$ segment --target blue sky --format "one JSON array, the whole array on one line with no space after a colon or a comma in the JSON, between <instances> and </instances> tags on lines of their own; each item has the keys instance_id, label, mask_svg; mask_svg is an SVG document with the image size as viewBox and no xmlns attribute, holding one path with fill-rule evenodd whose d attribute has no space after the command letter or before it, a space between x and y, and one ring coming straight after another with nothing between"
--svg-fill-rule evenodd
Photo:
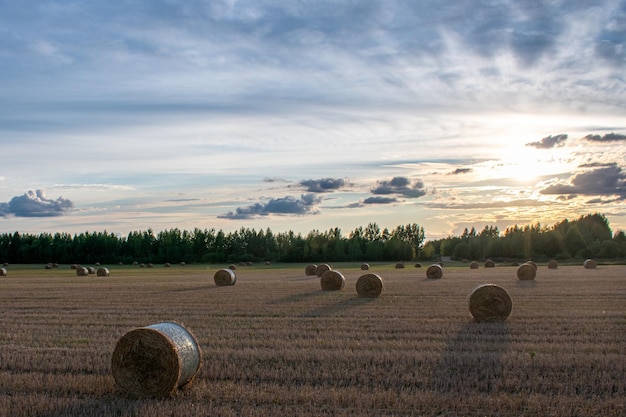
<instances>
[{"instance_id":1,"label":"blue sky","mask_svg":"<svg viewBox=\"0 0 626 417\"><path fill-rule=\"evenodd\" d=\"M626 230L626 1L332 1L40 1L14 2L0 0L0 216L0 232L80 232L105 230L123 235L135 230L214 228L229 231L243 227L302 232L339 227L345 233L372 222L391 229L400 224L419 223L430 239L461 233L463 228L538 223L546 225L597 211L606 214L614 230Z\"/></svg>"}]
</instances>

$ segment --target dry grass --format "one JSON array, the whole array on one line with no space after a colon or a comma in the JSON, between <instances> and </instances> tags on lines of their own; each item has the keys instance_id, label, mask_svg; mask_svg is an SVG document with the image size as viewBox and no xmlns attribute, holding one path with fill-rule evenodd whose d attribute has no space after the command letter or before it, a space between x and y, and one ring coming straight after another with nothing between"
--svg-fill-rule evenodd
<instances>
[{"instance_id":1,"label":"dry grass","mask_svg":"<svg viewBox=\"0 0 626 417\"><path fill-rule=\"evenodd\" d=\"M11 273L0 281L0 314L4 317L0 334L0 415L16 417L122 416L145 417L176 416L372 416L626 416L626 346L623 336L626 332L626 266L599 266L597 270L585 270L580 266L559 266L558 270L543 270L541 281L518 281L512 266L468 272L467 267L446 266L446 280L428 280L414 270L396 270L393 264L371 266L386 279L384 297L361 299L353 289L362 273L358 265L338 265L346 279L346 290L329 292L319 290L319 278L303 275L304 265L243 268L234 287L217 287L209 279L217 268L191 265L178 273L164 268L112 267L110 279L85 281L64 265L48 272L39 266L31 269L11 266ZM192 386L168 400L134 399L118 388L111 373L110 359L117 341L130 329L163 321L178 321L193 331L202 350L202 364ZM505 287L514 301L514 310L504 323L476 323L468 311L467 296L474 287L489 282Z\"/></svg>"}]
</instances>

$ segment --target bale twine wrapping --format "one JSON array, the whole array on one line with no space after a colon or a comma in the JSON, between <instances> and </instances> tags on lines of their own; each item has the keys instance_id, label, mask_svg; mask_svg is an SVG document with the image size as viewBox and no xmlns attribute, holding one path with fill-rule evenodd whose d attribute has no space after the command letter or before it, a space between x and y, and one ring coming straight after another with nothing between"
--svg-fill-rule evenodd
<instances>
[{"instance_id":1,"label":"bale twine wrapping","mask_svg":"<svg viewBox=\"0 0 626 417\"><path fill-rule=\"evenodd\" d=\"M383 279L377 274L371 273L363 275L357 280L356 287L357 294L361 297L366 298L375 298L379 296L382 292L384 287Z\"/></svg>"},{"instance_id":2,"label":"bale twine wrapping","mask_svg":"<svg viewBox=\"0 0 626 417\"><path fill-rule=\"evenodd\" d=\"M103 276L103 277L111 275L109 269L104 267L101 267L97 269L97 276Z\"/></svg>"},{"instance_id":3,"label":"bale twine wrapping","mask_svg":"<svg viewBox=\"0 0 626 417\"><path fill-rule=\"evenodd\" d=\"M214 275L214 281L217 286L226 286L235 285L236 281L236 275L233 269L221 269L217 271Z\"/></svg>"},{"instance_id":4,"label":"bale twine wrapping","mask_svg":"<svg viewBox=\"0 0 626 417\"><path fill-rule=\"evenodd\" d=\"M310 276L316 275L316 273L317 265L313 264L310 264L305 267L305 275Z\"/></svg>"},{"instance_id":5,"label":"bale twine wrapping","mask_svg":"<svg viewBox=\"0 0 626 417\"><path fill-rule=\"evenodd\" d=\"M315 275L319 277L320 277L326 272L332 270L332 267L328 264L321 264L317 266L316 269Z\"/></svg>"},{"instance_id":6,"label":"bale twine wrapping","mask_svg":"<svg viewBox=\"0 0 626 417\"><path fill-rule=\"evenodd\" d=\"M470 266L470 269L479 269L479 263L476 261L472 261L469 266Z\"/></svg>"},{"instance_id":7,"label":"bale twine wrapping","mask_svg":"<svg viewBox=\"0 0 626 417\"><path fill-rule=\"evenodd\" d=\"M332 269L323 273L320 279L321 286L322 290L327 291L335 291L343 289L345 285L345 278L341 272Z\"/></svg>"},{"instance_id":8,"label":"bale twine wrapping","mask_svg":"<svg viewBox=\"0 0 626 417\"><path fill-rule=\"evenodd\" d=\"M469 299L469 310L473 318L479 322L486 322L503 321L508 318L512 310L512 300L506 289L494 284L483 284L473 289L470 294Z\"/></svg>"},{"instance_id":9,"label":"bale twine wrapping","mask_svg":"<svg viewBox=\"0 0 626 417\"><path fill-rule=\"evenodd\" d=\"M0 276L7 276L7 269L3 267L1 268L0 269Z\"/></svg>"},{"instance_id":10,"label":"bale twine wrapping","mask_svg":"<svg viewBox=\"0 0 626 417\"><path fill-rule=\"evenodd\" d=\"M363 263L362 265L361 263L360 269L363 270L369 270L369 264L365 263Z\"/></svg>"},{"instance_id":11,"label":"bale twine wrapping","mask_svg":"<svg viewBox=\"0 0 626 417\"><path fill-rule=\"evenodd\" d=\"M597 267L597 262L593 259L587 259L586 261L585 259L584 265L583 265L585 269L596 269Z\"/></svg>"},{"instance_id":12,"label":"bale twine wrapping","mask_svg":"<svg viewBox=\"0 0 626 417\"><path fill-rule=\"evenodd\" d=\"M553 259L548 262L547 267L550 269L558 269L558 263L557 261Z\"/></svg>"},{"instance_id":13,"label":"bale twine wrapping","mask_svg":"<svg viewBox=\"0 0 626 417\"><path fill-rule=\"evenodd\" d=\"M201 351L196 339L191 332L178 323L170 322L164 322L129 331L119 339L112 356L111 365L113 377L119 387L134 395L141 397L162 397L173 396L178 388L190 383L201 365Z\"/></svg>"},{"instance_id":14,"label":"bale twine wrapping","mask_svg":"<svg viewBox=\"0 0 626 417\"><path fill-rule=\"evenodd\" d=\"M537 271L536 269L532 264L528 263L523 263L525 264L520 265L517 270L517 276L519 280L534 280L536 276Z\"/></svg>"},{"instance_id":15,"label":"bale twine wrapping","mask_svg":"<svg viewBox=\"0 0 626 417\"><path fill-rule=\"evenodd\" d=\"M493 260L489 259L485 261L484 266L486 268L494 268L495 266L495 262Z\"/></svg>"},{"instance_id":16,"label":"bale twine wrapping","mask_svg":"<svg viewBox=\"0 0 626 417\"><path fill-rule=\"evenodd\" d=\"M79 265L76 269L76 275L79 276L85 276L89 275L89 271L87 268L80 266Z\"/></svg>"},{"instance_id":17,"label":"bale twine wrapping","mask_svg":"<svg viewBox=\"0 0 626 417\"><path fill-rule=\"evenodd\" d=\"M438 264L433 264L428 267L426 273L427 278L432 279L438 279L442 277L443 275L443 268Z\"/></svg>"}]
</instances>

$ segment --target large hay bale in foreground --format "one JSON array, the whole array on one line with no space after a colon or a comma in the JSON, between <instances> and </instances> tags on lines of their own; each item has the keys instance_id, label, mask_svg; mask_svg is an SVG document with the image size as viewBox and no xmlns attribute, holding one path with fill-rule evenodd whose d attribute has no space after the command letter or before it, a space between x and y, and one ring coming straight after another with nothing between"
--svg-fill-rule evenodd
<instances>
[{"instance_id":1,"label":"large hay bale in foreground","mask_svg":"<svg viewBox=\"0 0 626 417\"><path fill-rule=\"evenodd\" d=\"M427 278L432 279L438 279L442 277L443 275L443 268L438 264L432 264L427 268L426 273Z\"/></svg>"},{"instance_id":2,"label":"large hay bale in foreground","mask_svg":"<svg viewBox=\"0 0 626 417\"><path fill-rule=\"evenodd\" d=\"M162 397L173 396L178 388L190 383L201 365L201 351L196 339L191 332L178 323L170 322L164 322L129 331L119 339L112 356L111 365L113 377L118 386L135 396L144 397Z\"/></svg>"},{"instance_id":3,"label":"large hay bale in foreground","mask_svg":"<svg viewBox=\"0 0 626 417\"><path fill-rule=\"evenodd\" d=\"M317 265L313 264L310 264L305 267L305 275L310 276L316 275L316 273Z\"/></svg>"},{"instance_id":4,"label":"large hay bale in foreground","mask_svg":"<svg viewBox=\"0 0 626 417\"><path fill-rule=\"evenodd\" d=\"M489 259L487 259L484 264L484 267L487 268L494 268L495 266L495 262L493 260Z\"/></svg>"},{"instance_id":5,"label":"large hay bale in foreground","mask_svg":"<svg viewBox=\"0 0 626 417\"><path fill-rule=\"evenodd\" d=\"M335 291L343 289L345 285L345 278L341 272L332 269L323 273L320 279L321 286L322 290L327 291Z\"/></svg>"},{"instance_id":6,"label":"large hay bale in foreground","mask_svg":"<svg viewBox=\"0 0 626 417\"><path fill-rule=\"evenodd\" d=\"M214 275L214 281L217 286L226 286L235 285L236 281L236 274L234 270L228 268L226 269L221 269L217 271Z\"/></svg>"},{"instance_id":7,"label":"large hay bale in foreground","mask_svg":"<svg viewBox=\"0 0 626 417\"><path fill-rule=\"evenodd\" d=\"M317 266L316 269L315 275L319 277L320 277L326 272L332 270L332 267L328 264L321 264Z\"/></svg>"},{"instance_id":8,"label":"large hay bale in foreground","mask_svg":"<svg viewBox=\"0 0 626 417\"><path fill-rule=\"evenodd\" d=\"M98 268L96 273L98 277L99 276L105 277L110 275L110 273L109 269L104 267L99 267L101 268Z\"/></svg>"},{"instance_id":9,"label":"large hay bale in foreground","mask_svg":"<svg viewBox=\"0 0 626 417\"><path fill-rule=\"evenodd\" d=\"M469 310L473 318L479 322L486 322L503 321L508 318L512 310L512 300L506 289L494 284L484 284L476 287L471 291L469 298Z\"/></svg>"},{"instance_id":10,"label":"large hay bale in foreground","mask_svg":"<svg viewBox=\"0 0 626 417\"><path fill-rule=\"evenodd\" d=\"M525 263L521 265L520 265L517 270L517 276L519 280L534 280L536 276L537 270L531 263Z\"/></svg>"},{"instance_id":11,"label":"large hay bale in foreground","mask_svg":"<svg viewBox=\"0 0 626 417\"><path fill-rule=\"evenodd\" d=\"M361 297L366 298L375 298L379 296L382 292L384 287L384 283L382 278L377 274L371 273L363 275L357 280L356 287L357 294Z\"/></svg>"},{"instance_id":12,"label":"large hay bale in foreground","mask_svg":"<svg viewBox=\"0 0 626 417\"><path fill-rule=\"evenodd\" d=\"M584 265L583 265L585 269L596 269L597 267L597 262L593 259L588 259L584 261Z\"/></svg>"},{"instance_id":13,"label":"large hay bale in foreground","mask_svg":"<svg viewBox=\"0 0 626 417\"><path fill-rule=\"evenodd\" d=\"M7 276L7 269L3 267L1 268L0 269L0 276Z\"/></svg>"},{"instance_id":14,"label":"large hay bale in foreground","mask_svg":"<svg viewBox=\"0 0 626 417\"><path fill-rule=\"evenodd\" d=\"M558 269L558 263L557 261L553 259L548 262L547 267L550 269Z\"/></svg>"},{"instance_id":15,"label":"large hay bale in foreground","mask_svg":"<svg viewBox=\"0 0 626 417\"><path fill-rule=\"evenodd\" d=\"M89 271L87 268L80 266L79 265L76 269L76 275L79 276L85 276L89 275Z\"/></svg>"},{"instance_id":16,"label":"large hay bale in foreground","mask_svg":"<svg viewBox=\"0 0 626 417\"><path fill-rule=\"evenodd\" d=\"M363 270L369 270L370 266L368 265L370 264L365 263L361 264L360 269Z\"/></svg>"},{"instance_id":17,"label":"large hay bale in foreground","mask_svg":"<svg viewBox=\"0 0 626 417\"><path fill-rule=\"evenodd\" d=\"M479 263L476 261L472 261L469 266L470 266L470 269L479 269Z\"/></svg>"}]
</instances>

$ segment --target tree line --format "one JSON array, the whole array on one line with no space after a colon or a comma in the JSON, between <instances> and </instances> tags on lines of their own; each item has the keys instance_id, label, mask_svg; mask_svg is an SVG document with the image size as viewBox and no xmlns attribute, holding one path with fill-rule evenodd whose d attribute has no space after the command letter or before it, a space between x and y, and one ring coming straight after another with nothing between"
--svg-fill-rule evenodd
<instances>
[{"instance_id":1,"label":"tree line","mask_svg":"<svg viewBox=\"0 0 626 417\"><path fill-rule=\"evenodd\" d=\"M259 230L244 228L227 233L221 230L196 228L192 232L175 228L155 233L152 229L131 232L125 237L106 232L87 232L73 235L64 233L21 234L17 232L0 234L0 262L17 263L130 263L134 262L153 263L177 262L196 263L275 262L407 261L416 260L435 260L445 257L461 260L516 259L626 258L626 235L622 230L613 235L606 217L601 214L592 214L573 220L564 220L550 227L539 224L509 227L502 233L495 226L487 226L479 232L475 228L465 229L462 235L426 242L424 229L416 223L381 229L376 223L370 223L365 227L358 227L345 236L338 227L322 232L314 230L305 235L293 232L273 233L269 228Z\"/></svg>"}]
</instances>

